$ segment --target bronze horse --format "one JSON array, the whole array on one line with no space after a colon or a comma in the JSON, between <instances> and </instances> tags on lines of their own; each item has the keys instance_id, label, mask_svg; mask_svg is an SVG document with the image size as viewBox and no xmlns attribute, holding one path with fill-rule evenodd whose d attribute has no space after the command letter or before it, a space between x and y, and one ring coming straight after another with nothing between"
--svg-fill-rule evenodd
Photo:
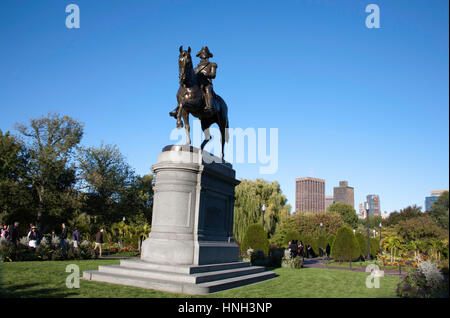
<instances>
[{"instance_id":1,"label":"bronze horse","mask_svg":"<svg viewBox=\"0 0 450 318\"><path fill-rule=\"evenodd\" d=\"M184 50L180 45L179 64L179 76L180 86L177 93L177 100L180 114L177 119L177 128L183 127L180 117L183 118L186 134L186 145L191 145L189 118L189 113L200 119L202 129L205 135L205 139L201 145L202 151L211 137L209 131L209 127L215 123L219 126L221 137L222 154L220 158L224 159L224 148L225 142L228 142L228 130L229 126L228 117L228 109L224 100L219 95L214 94L213 112L208 112L204 111L205 105L205 101L196 74L195 74L191 57L191 48Z\"/></svg>"}]
</instances>

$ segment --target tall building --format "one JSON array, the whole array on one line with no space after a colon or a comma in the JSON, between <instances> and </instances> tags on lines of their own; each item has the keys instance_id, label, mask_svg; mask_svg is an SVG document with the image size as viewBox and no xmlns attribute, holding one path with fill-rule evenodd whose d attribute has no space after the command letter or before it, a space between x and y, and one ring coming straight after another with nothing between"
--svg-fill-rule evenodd
<instances>
[{"instance_id":1,"label":"tall building","mask_svg":"<svg viewBox=\"0 0 450 318\"><path fill-rule=\"evenodd\" d=\"M350 205L354 208L354 188L348 186L348 182L346 181L340 181L338 187L334 187L334 194L333 196L336 203L338 202Z\"/></svg>"},{"instance_id":2,"label":"tall building","mask_svg":"<svg viewBox=\"0 0 450 318\"><path fill-rule=\"evenodd\" d=\"M325 209L326 211L328 207L334 203L335 203L334 198L333 196L325 196Z\"/></svg>"},{"instance_id":3,"label":"tall building","mask_svg":"<svg viewBox=\"0 0 450 318\"><path fill-rule=\"evenodd\" d=\"M380 202L379 195L371 194L373 195L367 195L366 200L369 204L369 215L372 216L381 216L380 209Z\"/></svg>"},{"instance_id":4,"label":"tall building","mask_svg":"<svg viewBox=\"0 0 450 318\"><path fill-rule=\"evenodd\" d=\"M297 212L316 212L325 211L325 180L316 178L308 177L303 178L296 178L296 203L295 207Z\"/></svg>"},{"instance_id":5,"label":"tall building","mask_svg":"<svg viewBox=\"0 0 450 318\"><path fill-rule=\"evenodd\" d=\"M430 211L434 201L444 192L449 190L431 190L430 192L430 196L426 197L425 198L425 211Z\"/></svg>"}]
</instances>

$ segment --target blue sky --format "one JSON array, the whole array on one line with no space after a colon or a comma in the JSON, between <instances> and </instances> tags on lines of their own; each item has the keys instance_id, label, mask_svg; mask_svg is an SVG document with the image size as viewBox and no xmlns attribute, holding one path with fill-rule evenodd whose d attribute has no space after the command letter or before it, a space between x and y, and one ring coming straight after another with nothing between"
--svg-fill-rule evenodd
<instances>
[{"instance_id":1,"label":"blue sky","mask_svg":"<svg viewBox=\"0 0 450 318\"><path fill-rule=\"evenodd\" d=\"M303 0L268 1L118 0L1 0L0 5L0 129L13 130L14 124L55 111L71 116L85 123L84 145L98 145L102 142L116 144L138 174L148 174L161 149L172 142L168 137L176 122L167 115L175 104L178 85L178 47L190 45L195 53L204 45L209 45L218 66L214 89L228 102L230 127L278 128L279 167L275 175L260 175L258 164L234 164L238 178L262 178L279 181L291 205L295 205L295 177L311 176L326 179L326 194L330 195L340 180L347 180L355 189L355 205L363 201L367 194L380 194L381 209L389 212L414 204L422 205L430 190L449 188L449 84L448 1L428 0L415 1ZM379 4L381 13L381 29L367 29L365 7L371 3ZM81 29L67 29L65 8L72 2L80 7Z\"/></svg>"}]
</instances>

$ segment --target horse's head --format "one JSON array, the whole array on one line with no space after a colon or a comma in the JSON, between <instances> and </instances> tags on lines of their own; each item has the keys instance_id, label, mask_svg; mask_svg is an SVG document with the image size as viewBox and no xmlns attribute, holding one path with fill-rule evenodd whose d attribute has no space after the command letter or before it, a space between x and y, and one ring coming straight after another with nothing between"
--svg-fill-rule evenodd
<instances>
[{"instance_id":1,"label":"horse's head","mask_svg":"<svg viewBox=\"0 0 450 318\"><path fill-rule=\"evenodd\" d=\"M190 53L191 53L191 49L189 46L187 51L183 49L182 45L179 48L180 53L179 58L179 75L180 83L185 83L188 74L186 73L193 67L192 65L192 61Z\"/></svg>"}]
</instances>

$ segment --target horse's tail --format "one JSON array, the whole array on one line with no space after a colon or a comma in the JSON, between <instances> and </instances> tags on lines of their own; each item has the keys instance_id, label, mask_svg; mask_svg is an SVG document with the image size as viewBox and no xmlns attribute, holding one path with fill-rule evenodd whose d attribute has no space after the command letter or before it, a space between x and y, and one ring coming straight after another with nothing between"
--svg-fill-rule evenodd
<instances>
[{"instance_id":1,"label":"horse's tail","mask_svg":"<svg viewBox=\"0 0 450 318\"><path fill-rule=\"evenodd\" d=\"M220 105L219 116L220 116L219 120L221 125L223 124L224 125L225 135L225 142L227 142L228 144L229 138L229 134L228 130L229 126L228 115L228 109L227 105L223 99L218 95L216 93L216 97L219 103L218 104Z\"/></svg>"}]
</instances>

